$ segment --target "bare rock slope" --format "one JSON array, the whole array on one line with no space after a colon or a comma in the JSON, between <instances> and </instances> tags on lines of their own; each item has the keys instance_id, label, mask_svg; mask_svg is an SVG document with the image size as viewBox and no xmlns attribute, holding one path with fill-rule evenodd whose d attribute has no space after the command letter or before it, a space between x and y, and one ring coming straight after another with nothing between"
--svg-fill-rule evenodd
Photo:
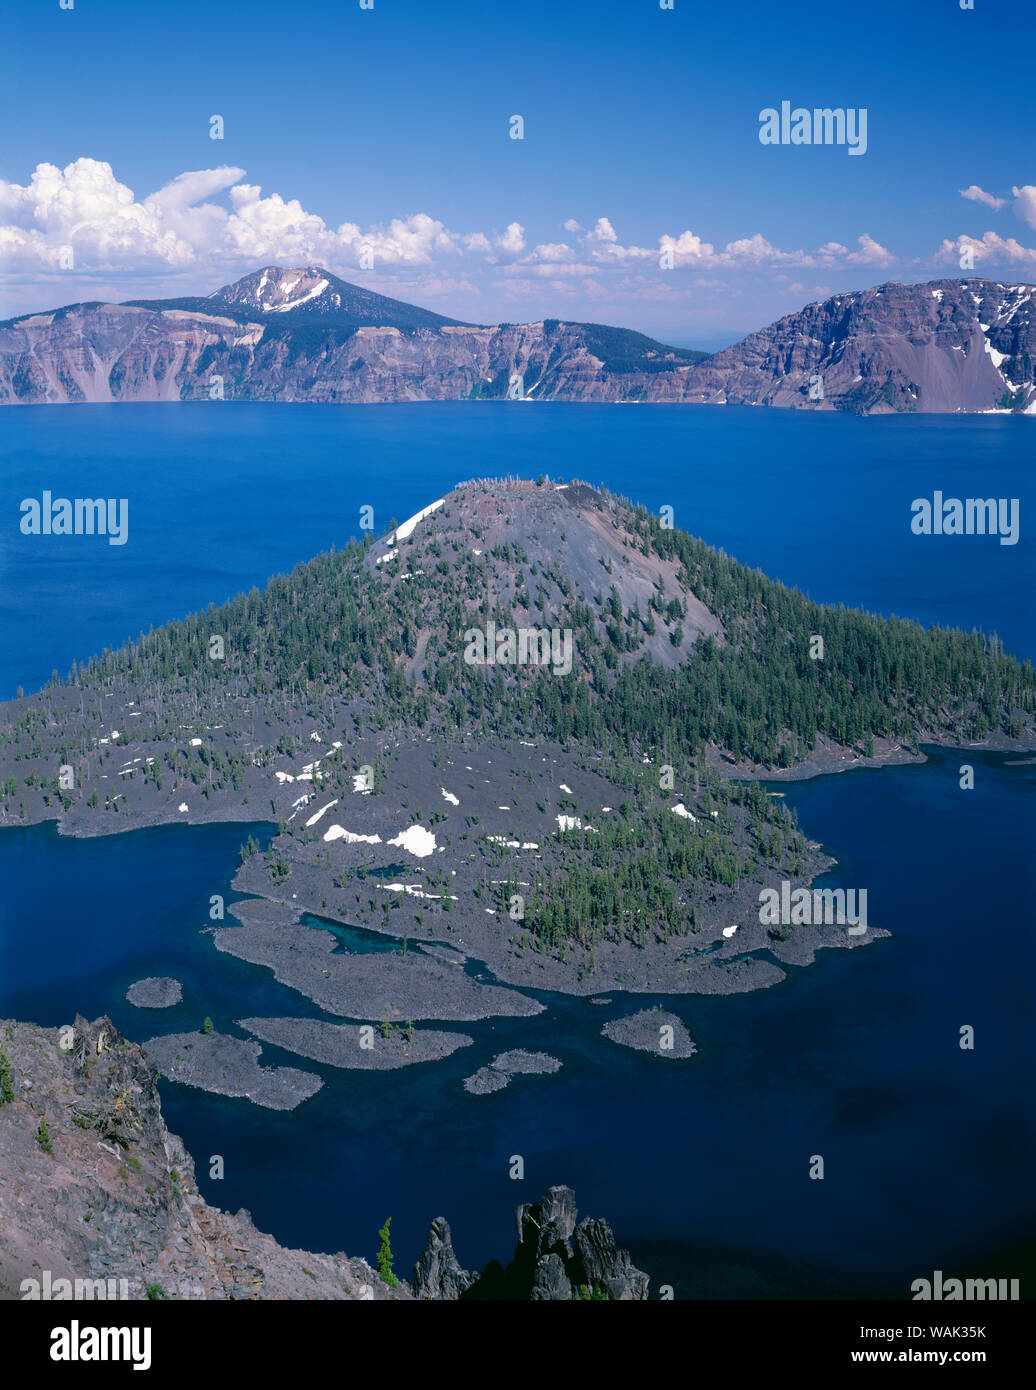
<instances>
[{"instance_id":1,"label":"bare rock slope","mask_svg":"<svg viewBox=\"0 0 1036 1390\"><path fill-rule=\"evenodd\" d=\"M577 1224L574 1193L566 1187L551 1188L541 1203L517 1208L518 1246L506 1270L495 1260L480 1274L461 1270L453 1251L449 1226L442 1217L432 1223L428 1244L415 1269L413 1288L405 1279L388 1284L362 1259L287 1249L254 1227L246 1211L231 1215L207 1204L197 1191L193 1160L162 1120L155 1067L145 1050L122 1037L107 1017L90 1022L77 1015L72 1031L0 1020L0 1301L34 1296L28 1281L47 1289L46 1297L235 1300L302 1299L306 1300L605 1299L646 1299L649 1280L616 1245L608 1223L585 1219Z\"/></svg>"},{"instance_id":2,"label":"bare rock slope","mask_svg":"<svg viewBox=\"0 0 1036 1390\"><path fill-rule=\"evenodd\" d=\"M16 1022L0 1023L0 1046L9 1062L14 1098L0 1107L0 1299L20 1299L23 1279L42 1279L43 1268L56 1280L126 1280L129 1298L160 1297L206 1299L378 1299L410 1297L407 1288L389 1289L363 1260L287 1249L254 1227L247 1211L233 1215L208 1205L198 1193L193 1162L179 1138L168 1131L161 1115L155 1066L142 1048L123 1039L107 1017L90 1023L78 1016L70 1048L62 1050L60 1030Z\"/></svg>"},{"instance_id":3,"label":"bare rock slope","mask_svg":"<svg viewBox=\"0 0 1036 1390\"><path fill-rule=\"evenodd\" d=\"M351 285L319 267L267 267L205 297L71 305L0 322L0 404L130 401L240 400L348 403L484 399L745 404L858 412L1034 411L1036 404L1033 286L968 278L909 285L894 282L806 306L715 356L671 346L623 328L550 319L528 324L472 325Z\"/></svg>"}]
</instances>

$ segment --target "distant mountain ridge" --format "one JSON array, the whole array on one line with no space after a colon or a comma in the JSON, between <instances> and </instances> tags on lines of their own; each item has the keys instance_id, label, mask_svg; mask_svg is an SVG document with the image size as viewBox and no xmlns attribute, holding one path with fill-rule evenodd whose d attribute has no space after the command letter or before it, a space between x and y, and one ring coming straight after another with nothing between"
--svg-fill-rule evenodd
<instances>
[{"instance_id":1,"label":"distant mountain ridge","mask_svg":"<svg viewBox=\"0 0 1036 1390\"><path fill-rule=\"evenodd\" d=\"M336 327L388 326L403 329L436 329L446 326L474 326L351 284L317 267L289 270L268 266L216 291L208 297L173 300L135 300L127 302L130 306L161 310L176 307L203 314L234 312L245 322L274 315L288 315L292 323L302 320L309 325L321 323Z\"/></svg>"},{"instance_id":2,"label":"distant mountain ridge","mask_svg":"<svg viewBox=\"0 0 1036 1390\"><path fill-rule=\"evenodd\" d=\"M938 412L1008 410L1036 413L1036 319L1033 312L1034 286L975 279L947 279L914 286L891 283L812 304L716 354L694 374L694 388L703 400L715 403L831 407L863 414L903 411ZM819 399L810 401L810 388Z\"/></svg>"},{"instance_id":3,"label":"distant mountain ridge","mask_svg":"<svg viewBox=\"0 0 1036 1390\"><path fill-rule=\"evenodd\" d=\"M232 400L355 403L448 400L532 400L740 404L871 413L1036 412L1036 326L1032 305L1034 286L969 278L909 286L895 282L808 305L716 354L669 346L629 329L552 319L527 324L471 325L351 284L321 268L266 266L206 297L75 304L0 322L0 404L136 401Z\"/></svg>"}]
</instances>

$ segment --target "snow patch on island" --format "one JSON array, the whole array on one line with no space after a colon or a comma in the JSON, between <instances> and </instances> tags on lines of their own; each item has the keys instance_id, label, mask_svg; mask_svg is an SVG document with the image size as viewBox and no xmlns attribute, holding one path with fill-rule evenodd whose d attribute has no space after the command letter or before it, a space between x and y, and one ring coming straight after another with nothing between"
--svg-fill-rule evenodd
<instances>
[{"instance_id":1,"label":"snow patch on island","mask_svg":"<svg viewBox=\"0 0 1036 1390\"><path fill-rule=\"evenodd\" d=\"M390 883L382 886L384 891L401 892L414 897L431 900L441 900L442 895L438 893L429 893L419 889L417 884ZM458 901L457 895L449 894L448 897L453 901Z\"/></svg>"},{"instance_id":2,"label":"snow patch on island","mask_svg":"<svg viewBox=\"0 0 1036 1390\"><path fill-rule=\"evenodd\" d=\"M408 538L412 533L417 523L436 511L440 507L444 505L445 498L440 498L429 505L414 515L395 529L395 538L397 542Z\"/></svg>"},{"instance_id":3,"label":"snow patch on island","mask_svg":"<svg viewBox=\"0 0 1036 1390\"><path fill-rule=\"evenodd\" d=\"M399 833L393 840L386 841L388 845L401 848L417 857L425 857L433 853L436 847L435 835L422 826L414 825Z\"/></svg>"},{"instance_id":4,"label":"snow patch on island","mask_svg":"<svg viewBox=\"0 0 1036 1390\"><path fill-rule=\"evenodd\" d=\"M372 835L366 835L358 834L348 831L338 824L332 824L323 836L324 842L330 842L341 839L348 843L357 843L378 844L382 843L380 836L376 834Z\"/></svg>"}]
</instances>

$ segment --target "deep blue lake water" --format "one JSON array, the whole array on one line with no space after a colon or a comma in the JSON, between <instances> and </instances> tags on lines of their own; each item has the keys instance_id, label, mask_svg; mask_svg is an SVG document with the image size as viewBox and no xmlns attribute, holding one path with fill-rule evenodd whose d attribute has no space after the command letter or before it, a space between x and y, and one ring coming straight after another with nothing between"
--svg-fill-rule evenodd
<instances>
[{"instance_id":1,"label":"deep blue lake water","mask_svg":"<svg viewBox=\"0 0 1036 1390\"><path fill-rule=\"evenodd\" d=\"M371 505L379 534L469 477L543 474L604 484L652 509L671 505L677 525L820 600L960 627L995 626L1010 651L1035 656L1033 547L1027 531L1036 448L1034 421L999 417L856 417L730 407L452 404L364 406L210 404L19 408L4 412L0 426L0 698L37 688L58 670L140 631L223 600L360 533L360 507ZM938 489L946 496L1020 498L1021 541L1002 547L994 537L913 536L909 503ZM129 540L119 547L97 537L22 536L19 503L46 490L54 496L129 499Z\"/></svg>"},{"instance_id":2,"label":"deep blue lake water","mask_svg":"<svg viewBox=\"0 0 1036 1390\"><path fill-rule=\"evenodd\" d=\"M165 1117L195 1156L202 1193L220 1207L245 1207L284 1243L373 1255L377 1229L389 1214L400 1268L408 1269L435 1214L450 1218L460 1259L471 1266L510 1252L513 1207L560 1181L575 1186L581 1212L606 1216L640 1264L682 1296L909 1296L909 1283L932 1272L1011 1277L1032 1273L1034 1137L1026 1116L1036 1064L1031 1016L1034 765L1013 756L934 752L925 767L846 774L785 788L805 830L840 860L830 882L869 889L869 920L894 935L861 951L829 953L769 991L728 999L660 999L685 1019L701 1050L679 1064L621 1049L599 1036L603 1019L656 1001L614 993L612 1010L549 994L539 1018L461 1025L476 1042L443 1063L372 1075L338 1072L264 1045L264 1060L320 1072L325 1089L290 1115L162 1082ZM1035 652L1027 507L1032 498L1032 422L997 418L863 420L762 411L651 407L213 407L33 408L5 411L0 540L0 694L33 686L106 643L231 594L358 532L359 506L373 505L378 530L471 475L584 476L656 508L672 504L676 523L815 596L932 621L997 630L1018 654ZM246 1014L319 1014L265 971L217 953L204 933L210 894L228 893L240 843L270 826L160 828L90 841L63 839L49 826L0 833L0 1013L55 1025L106 1011L133 1038L198 1026L207 1013L222 1030ZM56 495L129 497L130 543L116 548L97 538L26 538L17 533L18 502L47 488ZM910 500L939 488L945 495L1019 497L1022 540L1012 548L988 538L916 538L909 533ZM563 1059L557 1076L518 1078L495 1096L467 1096L460 1079L519 1039ZM139 1012L122 999L132 979L168 972L185 982L182 1006ZM384 944L361 932L342 932L346 950ZM208 1156L224 1155L226 1179L208 1180ZM975 790L958 788L961 762L976 766ZM508 1179L510 1155L524 1155L525 1182ZM810 1155L825 1156L825 1180L808 1180ZM974 1052L957 1046L962 1025L976 1028Z\"/></svg>"}]
</instances>

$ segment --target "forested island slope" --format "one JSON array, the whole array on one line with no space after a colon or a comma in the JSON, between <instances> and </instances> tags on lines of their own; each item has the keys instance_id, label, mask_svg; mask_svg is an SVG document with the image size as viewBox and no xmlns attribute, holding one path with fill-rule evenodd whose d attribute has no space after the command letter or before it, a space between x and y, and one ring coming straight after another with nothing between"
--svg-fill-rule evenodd
<instances>
[{"instance_id":1,"label":"forested island slope","mask_svg":"<svg viewBox=\"0 0 1036 1390\"><path fill-rule=\"evenodd\" d=\"M987 637L816 604L627 502L584 485L503 480L465 483L386 536L322 555L257 590L91 659L39 693L7 704L0 713L0 818L8 826L57 817L63 832L87 836L171 821L275 820L280 830L268 852L246 842L236 886L283 903L296 922L302 910L421 939L445 940L491 964L504 981L589 991L620 981L632 989L739 990L775 982L781 961L808 962L817 946L866 945L875 935L815 926L768 932L759 919L759 894L766 887L806 883L831 862L756 780L917 757L919 743L1028 747L1033 737L1034 672ZM520 632L548 634L543 661L474 663L473 646ZM232 938L276 968L277 932Z\"/></svg>"}]
</instances>

